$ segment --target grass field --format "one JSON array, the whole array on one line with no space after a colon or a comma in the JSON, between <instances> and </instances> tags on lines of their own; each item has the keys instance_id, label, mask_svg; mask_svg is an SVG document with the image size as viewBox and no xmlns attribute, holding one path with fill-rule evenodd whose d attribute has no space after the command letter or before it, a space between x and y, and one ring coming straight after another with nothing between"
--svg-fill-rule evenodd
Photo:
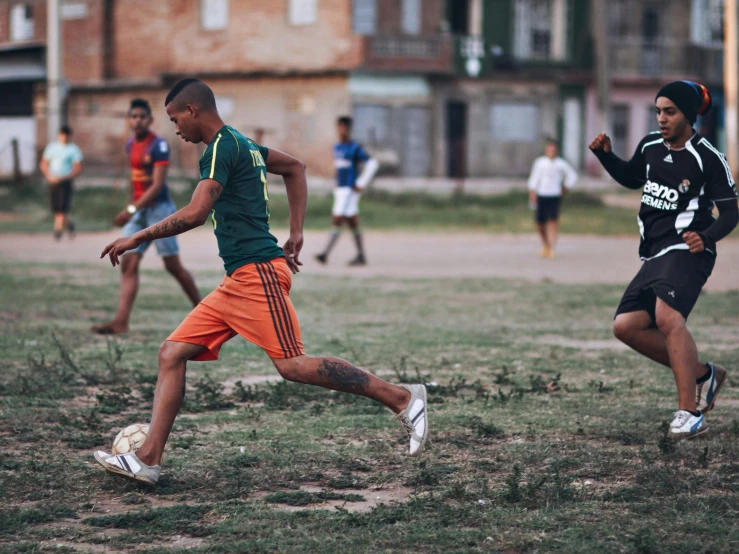
<instances>
[{"instance_id":1,"label":"grass field","mask_svg":"<svg viewBox=\"0 0 739 554\"><path fill-rule=\"evenodd\" d=\"M186 300L163 272L144 273L142 291L134 313L134 332L115 341L89 335L87 327L112 313L117 300L117 276L106 267L0 263L0 485L0 553L51 552L300 552L705 553L739 552L739 418L735 415L739 394L730 386L709 418L711 433L697 441L673 444L663 436L675 404L671 373L619 347L610 337L610 319L623 287L542 285L486 280L409 280L297 277L293 294L308 351L343 356L395 382L422 380L439 384L430 388L431 446L421 459L407 459L402 428L383 408L364 399L282 382L253 384L261 376L276 374L264 354L239 338L226 345L218 362L191 364L185 408L174 429L161 482L154 490L106 474L92 461L91 450L109 446L116 431L128 424L147 420L152 398L157 347L187 312ZM702 352L714 360L736 368L739 292L704 294L690 321ZM204 292L221 280L215 272L197 275Z\"/></svg>"},{"instance_id":2,"label":"grass field","mask_svg":"<svg viewBox=\"0 0 739 554\"><path fill-rule=\"evenodd\" d=\"M417 230L437 229L460 230L478 229L493 232L534 232L535 228L526 193L519 192L496 196L447 196L424 193L392 193L381 191L369 191L362 200L362 223L366 228ZM562 223L562 232L605 235L618 234L637 234L634 209L606 206L600 198L582 193L573 193L565 201ZM31 186L20 192L12 192L2 198L3 210L15 213L15 218L0 221L0 231L33 232L51 232L52 222L46 195ZM72 216L81 231L92 231L110 229L113 216L126 206L125 193L102 188L89 188L76 191L73 201ZM333 200L329 194L313 193L309 199L306 223L307 229L325 229L330 223L330 216ZM275 185L270 201L271 221L274 226L287 226L288 208L286 195L278 193ZM174 194L175 203L181 207L189 201L191 192L179 189Z\"/></svg>"}]
</instances>

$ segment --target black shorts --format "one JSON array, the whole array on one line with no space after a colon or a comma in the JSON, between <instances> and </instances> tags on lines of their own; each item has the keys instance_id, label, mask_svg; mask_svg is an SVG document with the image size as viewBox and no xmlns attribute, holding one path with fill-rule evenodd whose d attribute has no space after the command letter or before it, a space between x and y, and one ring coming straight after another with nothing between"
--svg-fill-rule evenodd
<instances>
[{"instance_id":1,"label":"black shorts","mask_svg":"<svg viewBox=\"0 0 739 554\"><path fill-rule=\"evenodd\" d=\"M692 254L686 250L675 250L645 262L626 290L616 311L616 315L638 311L646 311L655 323L656 298L659 298L687 319L695 304L708 278L711 274L715 263L715 256L707 252Z\"/></svg>"},{"instance_id":2,"label":"black shorts","mask_svg":"<svg viewBox=\"0 0 739 554\"><path fill-rule=\"evenodd\" d=\"M537 196L536 223L544 223L550 220L558 220L559 216L561 201L561 197L551 197Z\"/></svg>"},{"instance_id":3,"label":"black shorts","mask_svg":"<svg viewBox=\"0 0 739 554\"><path fill-rule=\"evenodd\" d=\"M53 213L69 213L70 210L73 184L72 180L64 180L50 187L51 201L51 209Z\"/></svg>"}]
</instances>

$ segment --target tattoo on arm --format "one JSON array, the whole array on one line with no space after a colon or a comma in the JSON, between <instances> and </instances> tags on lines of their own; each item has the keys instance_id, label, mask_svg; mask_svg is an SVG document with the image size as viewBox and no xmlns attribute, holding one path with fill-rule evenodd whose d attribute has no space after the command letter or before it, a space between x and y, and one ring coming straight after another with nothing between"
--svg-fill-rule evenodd
<instances>
[{"instance_id":1,"label":"tattoo on arm","mask_svg":"<svg viewBox=\"0 0 739 554\"><path fill-rule=\"evenodd\" d=\"M144 230L144 235L147 242L163 238L163 236L169 236L189 230L193 226L187 224L184 220L175 218L167 219L151 227Z\"/></svg>"},{"instance_id":2,"label":"tattoo on arm","mask_svg":"<svg viewBox=\"0 0 739 554\"><path fill-rule=\"evenodd\" d=\"M369 385L370 379L370 375L366 372L358 368L347 362L339 360L324 359L321 362L317 371L318 376L328 381L331 387L344 392L357 393L362 393L366 391Z\"/></svg>"},{"instance_id":3,"label":"tattoo on arm","mask_svg":"<svg viewBox=\"0 0 739 554\"><path fill-rule=\"evenodd\" d=\"M223 189L223 187L219 182L217 185L210 188L209 192L211 199L216 200L217 200L221 193Z\"/></svg>"}]
</instances>

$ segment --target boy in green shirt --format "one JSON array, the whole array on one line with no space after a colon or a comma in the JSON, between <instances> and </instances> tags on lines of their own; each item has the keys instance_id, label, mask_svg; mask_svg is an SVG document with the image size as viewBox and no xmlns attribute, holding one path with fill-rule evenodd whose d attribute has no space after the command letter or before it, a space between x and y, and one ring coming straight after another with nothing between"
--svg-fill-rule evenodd
<instances>
[{"instance_id":1,"label":"boy in green shirt","mask_svg":"<svg viewBox=\"0 0 739 554\"><path fill-rule=\"evenodd\" d=\"M289 296L292 275L299 272L307 197L305 164L287 154L260 146L223 123L217 111L213 91L197 79L184 79L171 90L165 102L166 110L180 137L187 142L205 142L208 146L200 161L201 178L190 204L164 220L130 237L118 239L105 248L101 257L108 255L113 265L118 265L120 255L144 242L182 233L201 225L210 217L227 274L220 286L197 306L161 347L159 354L159 373L149 434L139 451L114 456L102 451L95 452L95 459L109 471L154 485L159 477L162 452L183 400L187 360L216 360L222 343L239 334L264 349L281 375L288 380L369 397L382 403L396 414L409 436L411 456L422 453L428 431L426 390L424 385L393 385L338 358L306 356L303 349L298 321ZM282 175L286 186L290 210L290 237L281 249L269 228L269 203L266 172Z\"/></svg>"}]
</instances>

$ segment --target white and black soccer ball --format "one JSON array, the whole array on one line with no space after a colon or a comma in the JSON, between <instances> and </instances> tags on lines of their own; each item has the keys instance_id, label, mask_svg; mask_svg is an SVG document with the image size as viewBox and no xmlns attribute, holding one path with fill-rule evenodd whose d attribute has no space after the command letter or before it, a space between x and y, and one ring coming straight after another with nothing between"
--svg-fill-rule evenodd
<instances>
[{"instance_id":1,"label":"white and black soccer ball","mask_svg":"<svg viewBox=\"0 0 739 554\"><path fill-rule=\"evenodd\" d=\"M114 439L112 449L112 454L117 455L129 452L135 451L144 443L149 431L149 424L132 424L120 431Z\"/></svg>"}]
</instances>

